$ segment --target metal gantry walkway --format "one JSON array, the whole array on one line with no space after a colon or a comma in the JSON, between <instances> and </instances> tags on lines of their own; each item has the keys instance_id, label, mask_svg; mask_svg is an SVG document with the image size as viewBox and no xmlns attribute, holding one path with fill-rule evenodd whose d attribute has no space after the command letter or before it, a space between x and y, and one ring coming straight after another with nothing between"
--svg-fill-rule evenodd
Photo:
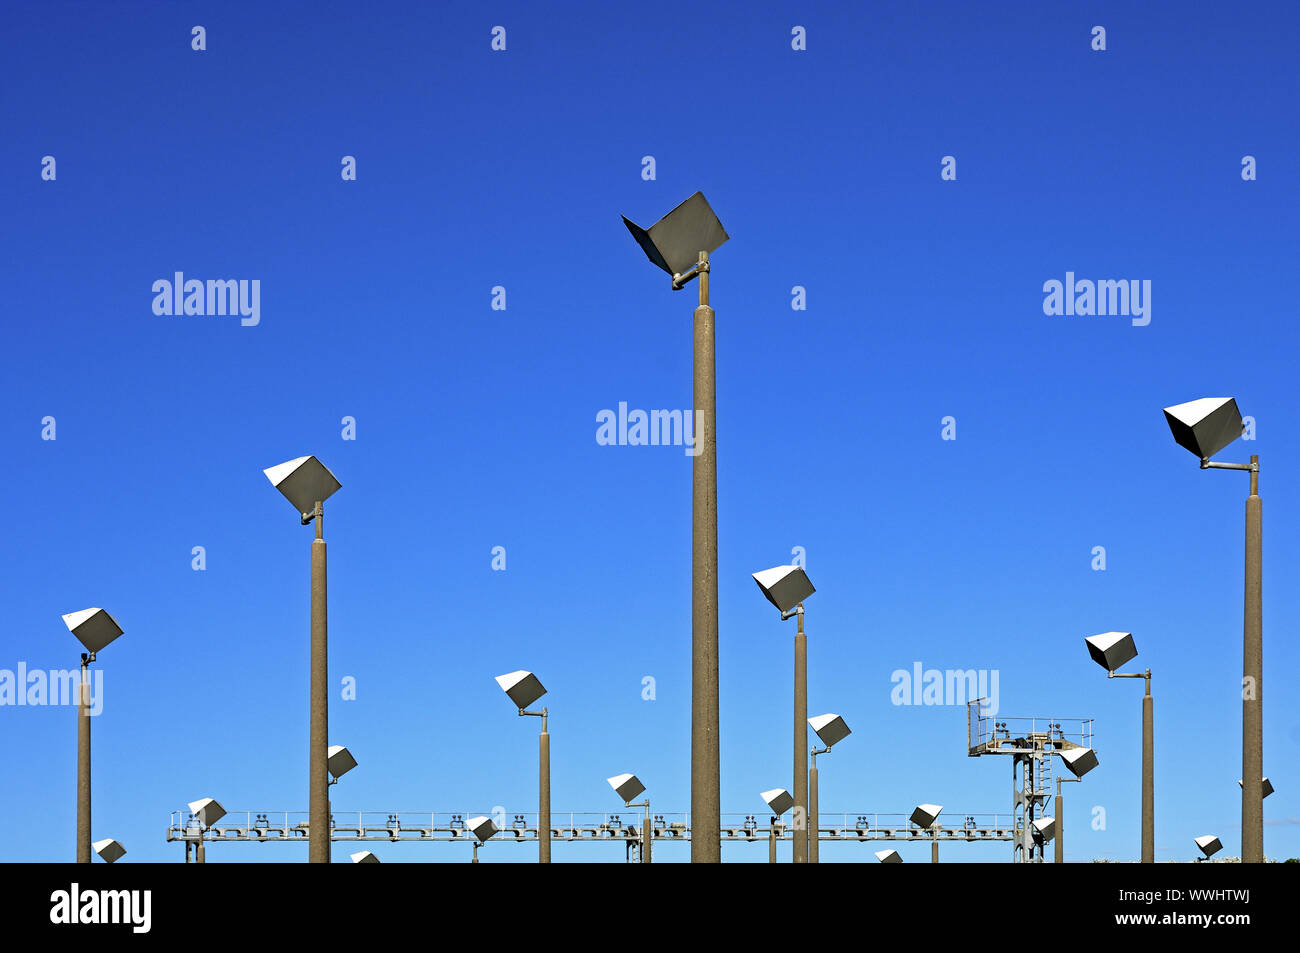
<instances>
[{"instance_id":1,"label":"metal gantry walkway","mask_svg":"<svg viewBox=\"0 0 1300 953\"><path fill-rule=\"evenodd\" d=\"M910 822L908 814L870 812L838 814L820 813L818 838L822 842L908 841L922 843L1011 841L1015 838L1014 817L1009 814L944 814L954 824L925 831ZM477 839L464 823L474 812L395 811L391 812L337 811L331 813L333 842L460 842L471 845ZM206 845L228 842L265 842L308 844L308 811L231 811L216 825L201 832ZM634 846L641 838L641 815L636 811L552 813L552 840L576 842L624 842ZM722 814L721 840L734 842L787 841L793 836L789 824L770 825L770 817L754 814ZM491 842L538 844L537 814L506 813L486 812L501 827ZM664 842L691 841L688 813L653 813L651 839ZM198 843L201 830L188 810L171 813L167 834L167 842Z\"/></svg>"}]
</instances>

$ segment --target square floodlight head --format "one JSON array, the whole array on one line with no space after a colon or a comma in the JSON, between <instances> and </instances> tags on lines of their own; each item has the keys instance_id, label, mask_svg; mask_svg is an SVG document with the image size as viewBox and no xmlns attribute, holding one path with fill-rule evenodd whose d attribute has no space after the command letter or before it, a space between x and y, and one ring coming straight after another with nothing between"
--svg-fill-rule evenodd
<instances>
[{"instance_id":1,"label":"square floodlight head","mask_svg":"<svg viewBox=\"0 0 1300 953\"><path fill-rule=\"evenodd\" d=\"M1266 797L1273 793L1274 789L1268 777L1262 778L1262 797ZM1244 786L1242 780L1238 780L1239 786Z\"/></svg>"},{"instance_id":2,"label":"square floodlight head","mask_svg":"<svg viewBox=\"0 0 1300 953\"><path fill-rule=\"evenodd\" d=\"M761 792L761 797L768 806L774 816L779 817L793 806L794 800L790 793L784 789L775 789Z\"/></svg>"},{"instance_id":3,"label":"square floodlight head","mask_svg":"<svg viewBox=\"0 0 1300 953\"><path fill-rule=\"evenodd\" d=\"M1099 762L1093 749L1086 747L1076 747L1062 750L1060 754L1065 766L1076 778L1080 778L1097 766Z\"/></svg>"},{"instance_id":4,"label":"square floodlight head","mask_svg":"<svg viewBox=\"0 0 1300 953\"><path fill-rule=\"evenodd\" d=\"M922 804L915 808L910 817L911 822L923 829L928 830L936 821L942 810L942 805Z\"/></svg>"},{"instance_id":5,"label":"square floodlight head","mask_svg":"<svg viewBox=\"0 0 1300 953\"><path fill-rule=\"evenodd\" d=\"M546 694L546 690L540 681L533 673L521 670L495 677L496 682L521 711Z\"/></svg>"},{"instance_id":6,"label":"square floodlight head","mask_svg":"<svg viewBox=\"0 0 1300 953\"><path fill-rule=\"evenodd\" d=\"M791 565L775 567L751 574L767 599L784 614L793 609L815 591L803 568Z\"/></svg>"},{"instance_id":7,"label":"square floodlight head","mask_svg":"<svg viewBox=\"0 0 1300 953\"><path fill-rule=\"evenodd\" d=\"M1204 835L1194 839L1195 844L1202 852L1206 858L1208 858L1223 848L1220 840L1217 836L1211 835Z\"/></svg>"},{"instance_id":8,"label":"square floodlight head","mask_svg":"<svg viewBox=\"0 0 1300 953\"><path fill-rule=\"evenodd\" d=\"M126 853L125 849L119 842L114 839L105 839L93 843L92 847L105 863L113 863Z\"/></svg>"},{"instance_id":9,"label":"square floodlight head","mask_svg":"<svg viewBox=\"0 0 1300 953\"><path fill-rule=\"evenodd\" d=\"M902 858L895 849L887 849L885 850L875 851L874 853L878 861L882 863L902 863Z\"/></svg>"},{"instance_id":10,"label":"square floodlight head","mask_svg":"<svg viewBox=\"0 0 1300 953\"><path fill-rule=\"evenodd\" d=\"M329 774L336 778L340 777L357 766L357 762L346 747L337 745L328 747L327 754L327 766Z\"/></svg>"},{"instance_id":11,"label":"square floodlight head","mask_svg":"<svg viewBox=\"0 0 1300 953\"><path fill-rule=\"evenodd\" d=\"M1049 841L1054 837L1056 824L1054 817L1039 817L1032 822L1033 834L1034 838L1045 843Z\"/></svg>"},{"instance_id":12,"label":"square floodlight head","mask_svg":"<svg viewBox=\"0 0 1300 953\"><path fill-rule=\"evenodd\" d=\"M76 612L64 614L62 618L66 626L91 654L97 653L122 634L122 630L114 618L106 611L100 608L91 608Z\"/></svg>"},{"instance_id":13,"label":"square floodlight head","mask_svg":"<svg viewBox=\"0 0 1300 953\"><path fill-rule=\"evenodd\" d=\"M380 863L379 859L375 854L368 850L363 850L349 855L352 863Z\"/></svg>"},{"instance_id":14,"label":"square floodlight head","mask_svg":"<svg viewBox=\"0 0 1300 953\"><path fill-rule=\"evenodd\" d=\"M730 238L701 192L697 191L647 230L642 228L623 216L624 222L651 262L673 276L688 272L698 261L700 251L711 253Z\"/></svg>"},{"instance_id":15,"label":"square floodlight head","mask_svg":"<svg viewBox=\"0 0 1300 953\"><path fill-rule=\"evenodd\" d=\"M1163 409L1167 422L1177 443L1203 460L1209 458L1241 436L1243 429L1242 418L1234 398L1202 398Z\"/></svg>"},{"instance_id":16,"label":"square floodlight head","mask_svg":"<svg viewBox=\"0 0 1300 953\"><path fill-rule=\"evenodd\" d=\"M849 735L851 731L842 717L833 712L809 718L808 723L813 729L828 749Z\"/></svg>"},{"instance_id":17,"label":"square floodlight head","mask_svg":"<svg viewBox=\"0 0 1300 953\"><path fill-rule=\"evenodd\" d=\"M606 779L610 785L624 802L629 802L640 794L645 791L645 787L634 774L622 774Z\"/></svg>"},{"instance_id":18,"label":"square floodlight head","mask_svg":"<svg viewBox=\"0 0 1300 953\"><path fill-rule=\"evenodd\" d=\"M498 828L489 816L479 816L470 819L465 822L467 829L481 842L485 842L498 832Z\"/></svg>"},{"instance_id":19,"label":"square floodlight head","mask_svg":"<svg viewBox=\"0 0 1300 953\"><path fill-rule=\"evenodd\" d=\"M325 501L342 486L328 468L314 456L304 456L264 470L268 479L291 503L300 514L306 515L314 511L316 503Z\"/></svg>"},{"instance_id":20,"label":"square floodlight head","mask_svg":"<svg viewBox=\"0 0 1300 953\"><path fill-rule=\"evenodd\" d=\"M1109 672L1115 671L1126 662L1136 657L1138 653L1131 633L1115 632L1108 632L1085 638L1090 657Z\"/></svg>"},{"instance_id":21,"label":"square floodlight head","mask_svg":"<svg viewBox=\"0 0 1300 953\"><path fill-rule=\"evenodd\" d=\"M210 827L226 815L226 810L212 798L204 798L194 802L190 802L188 806L190 813L195 816L204 827Z\"/></svg>"}]
</instances>

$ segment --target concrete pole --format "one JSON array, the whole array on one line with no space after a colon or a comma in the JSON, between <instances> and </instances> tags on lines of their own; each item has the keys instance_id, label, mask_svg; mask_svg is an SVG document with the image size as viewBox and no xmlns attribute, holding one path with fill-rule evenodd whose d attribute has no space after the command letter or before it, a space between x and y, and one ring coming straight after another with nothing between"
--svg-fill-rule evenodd
<instances>
[{"instance_id":1,"label":"concrete pole","mask_svg":"<svg viewBox=\"0 0 1300 953\"><path fill-rule=\"evenodd\" d=\"M806 637L803 626L803 611L797 613L798 626L795 638L794 695L793 725L794 729L793 780L793 844L792 863L805 863L807 858L808 793L807 789L809 756L807 730L807 675ZM799 825L801 821L805 824L802 830Z\"/></svg>"},{"instance_id":2,"label":"concrete pole","mask_svg":"<svg viewBox=\"0 0 1300 953\"><path fill-rule=\"evenodd\" d=\"M939 848L937 830L937 828L932 830L931 859L931 863L935 864L939 863Z\"/></svg>"},{"instance_id":3,"label":"concrete pole","mask_svg":"<svg viewBox=\"0 0 1300 953\"><path fill-rule=\"evenodd\" d=\"M543 709L543 728L539 737L539 807L538 826L539 848L539 863L547 864L551 862L551 830L549 733L547 729L546 709Z\"/></svg>"},{"instance_id":4,"label":"concrete pole","mask_svg":"<svg viewBox=\"0 0 1300 953\"><path fill-rule=\"evenodd\" d=\"M196 857L197 863L205 863L205 852L204 827L200 821L199 830L199 839L197 844Z\"/></svg>"},{"instance_id":5,"label":"concrete pole","mask_svg":"<svg viewBox=\"0 0 1300 953\"><path fill-rule=\"evenodd\" d=\"M1056 828L1054 850L1054 863L1063 863L1063 855L1064 849L1063 845L1064 823L1063 800L1061 792L1061 780L1058 776L1056 780L1056 788L1054 813Z\"/></svg>"},{"instance_id":6,"label":"concrete pole","mask_svg":"<svg viewBox=\"0 0 1300 953\"><path fill-rule=\"evenodd\" d=\"M1146 673L1146 692L1143 699L1143 717L1142 812L1142 836L1141 863L1154 863L1154 809L1153 786L1154 782L1153 761L1153 698L1150 692L1150 669Z\"/></svg>"},{"instance_id":7,"label":"concrete pole","mask_svg":"<svg viewBox=\"0 0 1300 953\"><path fill-rule=\"evenodd\" d=\"M77 761L77 828L76 859L77 863L91 863L91 758L89 656L83 653L81 664L81 681L79 687L77 714L78 736Z\"/></svg>"},{"instance_id":8,"label":"concrete pole","mask_svg":"<svg viewBox=\"0 0 1300 953\"><path fill-rule=\"evenodd\" d=\"M770 822L769 827L769 863L774 865L777 861L777 843L776 830L777 818L773 817Z\"/></svg>"},{"instance_id":9,"label":"concrete pole","mask_svg":"<svg viewBox=\"0 0 1300 953\"><path fill-rule=\"evenodd\" d=\"M316 536L311 548L311 627L309 765L309 863L330 863L330 831L327 758L328 742L327 591L326 584L326 544L323 538L323 505L318 502L315 508Z\"/></svg>"},{"instance_id":10,"label":"concrete pole","mask_svg":"<svg viewBox=\"0 0 1300 953\"><path fill-rule=\"evenodd\" d=\"M1246 506L1245 585L1243 643L1243 685L1242 824L1242 861L1246 863L1262 863L1264 859L1263 833L1262 682L1262 502L1258 494L1258 455L1251 455L1250 494Z\"/></svg>"},{"instance_id":11,"label":"concrete pole","mask_svg":"<svg viewBox=\"0 0 1300 953\"><path fill-rule=\"evenodd\" d=\"M818 770L816 766L816 758L814 753L809 778L809 798L808 863L819 863L819 803Z\"/></svg>"},{"instance_id":12,"label":"concrete pole","mask_svg":"<svg viewBox=\"0 0 1300 953\"><path fill-rule=\"evenodd\" d=\"M721 851L718 638L716 413L714 311L709 305L708 252L699 252L699 305L694 313L694 409L700 422L693 462L692 559L692 715L691 859L693 863L720 863Z\"/></svg>"},{"instance_id":13,"label":"concrete pole","mask_svg":"<svg viewBox=\"0 0 1300 953\"><path fill-rule=\"evenodd\" d=\"M645 801L645 814L643 822L643 836L642 863L652 863L652 832L649 801Z\"/></svg>"}]
</instances>

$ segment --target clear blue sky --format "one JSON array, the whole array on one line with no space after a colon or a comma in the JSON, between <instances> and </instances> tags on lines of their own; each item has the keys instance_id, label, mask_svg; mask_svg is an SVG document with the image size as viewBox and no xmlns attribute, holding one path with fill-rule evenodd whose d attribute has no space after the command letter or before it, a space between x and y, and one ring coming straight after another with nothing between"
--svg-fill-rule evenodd
<instances>
[{"instance_id":1,"label":"clear blue sky","mask_svg":"<svg viewBox=\"0 0 1300 953\"><path fill-rule=\"evenodd\" d=\"M1265 525L1265 765L1278 790L1265 804L1268 855L1300 855L1295 577L1300 456L1295 424L1296 5L967 3L558 5L13 3L0 39L4 309L0 668L74 668L79 650L59 615L94 605L110 609L127 633L101 654L105 710L94 722L94 837L118 837L134 861L182 858L163 838L169 812L206 795L234 810L305 810L309 530L260 472L284 459L316 453L344 484L329 504L332 742L348 744L362 765L333 790L335 810L535 811L535 719L519 720L491 678L519 667L537 671L551 693L555 811L617 810L607 775L640 774L658 813L689 810L690 460L680 448L597 445L600 410L690 408L693 288L676 294L628 236L619 213L646 225L701 188L733 237L712 257L718 357L722 810L762 813L759 790L790 785L791 627L762 599L749 574L807 550L810 712L839 711L855 731L823 765L824 812L902 812L929 800L954 813L1011 811L1010 763L965 756L965 708L894 706L890 673L911 667L997 670L1002 714L1094 715L1101 767L1069 790L1069 860L1138 856L1140 681L1109 682L1083 649L1089 633L1130 630L1155 677L1157 857L1189 859L1204 832L1239 853L1243 474L1205 473L1169 436L1160 408L1202 396L1236 396L1258 431L1222 458L1261 454ZM75 833L75 714L65 707L0 707L0 859L71 860ZM260 320L153 314L153 281L174 274L261 281ZM1151 280L1151 321L1043 314L1044 282L1065 277ZM306 847L251 845L211 850L210 860L304 860ZM381 848L385 860L464 859L465 847ZM556 859L623 859L620 847L556 845ZM948 856L1003 862L1009 846L962 845ZM488 860L533 860L532 849L493 846ZM766 859L759 845L724 849L725 860ZM824 848L823 859L864 859L857 845ZM1242 181L1244 155L1257 157L1258 181ZM356 678L356 701L338 699L343 676ZM1091 50L1092 26L1107 28L1107 50ZM342 181L341 157L356 157L357 180ZM507 570L491 570L492 547L506 546ZM1106 830L1089 829L1092 806L1106 808ZM807 50L791 50L792 27L807 28ZM193 25L206 27L206 51L191 50ZM490 50L495 25L506 27L507 50Z\"/></svg>"}]
</instances>

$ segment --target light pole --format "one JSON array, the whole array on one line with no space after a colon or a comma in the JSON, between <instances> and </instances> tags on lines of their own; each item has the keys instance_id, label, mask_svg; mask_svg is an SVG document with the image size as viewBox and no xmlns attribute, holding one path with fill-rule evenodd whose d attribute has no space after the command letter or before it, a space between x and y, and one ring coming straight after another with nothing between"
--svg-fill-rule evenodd
<instances>
[{"instance_id":1,"label":"light pole","mask_svg":"<svg viewBox=\"0 0 1300 953\"><path fill-rule=\"evenodd\" d=\"M541 731L539 737L539 806L538 821L539 863L551 863L550 774L548 710L545 706L540 712L524 710L547 692L539 679L532 673L522 670L495 677L497 683L517 707L519 716L537 716L541 718Z\"/></svg>"},{"instance_id":2,"label":"light pole","mask_svg":"<svg viewBox=\"0 0 1300 953\"><path fill-rule=\"evenodd\" d=\"M489 816L479 816L469 819L466 823L467 828L474 834L475 840L473 845L472 864L478 864L478 848L500 830Z\"/></svg>"},{"instance_id":3,"label":"light pole","mask_svg":"<svg viewBox=\"0 0 1300 953\"><path fill-rule=\"evenodd\" d=\"M631 799L644 792L645 787L634 774L621 774L606 780L628 807L644 807L645 812L643 826L641 863L651 863L652 837L650 810L650 802L648 798L641 802L633 803ZM695 820L692 816L691 833L693 842L696 835Z\"/></svg>"},{"instance_id":4,"label":"light pole","mask_svg":"<svg viewBox=\"0 0 1300 953\"><path fill-rule=\"evenodd\" d=\"M771 817L769 825L769 863L777 863L777 845L779 820L782 815L794 805L794 799L786 789L773 789L768 791L761 792L761 796L771 812Z\"/></svg>"},{"instance_id":5,"label":"light pole","mask_svg":"<svg viewBox=\"0 0 1300 953\"><path fill-rule=\"evenodd\" d=\"M76 863L91 863L91 691L89 667L96 659L98 652L122 634L122 629L108 612L100 608L91 608L62 615L65 626L88 650L81 654L81 672L78 690L77 717L77 816Z\"/></svg>"},{"instance_id":6,"label":"light pole","mask_svg":"<svg viewBox=\"0 0 1300 953\"><path fill-rule=\"evenodd\" d=\"M328 714L328 671L326 546L323 536L323 502L340 488L340 482L315 456L306 456L263 470L268 479L291 503L300 515L302 526L316 520L316 532L311 551L311 616L309 765L309 863L330 863L330 845L327 760Z\"/></svg>"},{"instance_id":7,"label":"light pole","mask_svg":"<svg viewBox=\"0 0 1300 953\"><path fill-rule=\"evenodd\" d=\"M931 833L931 863L938 863L938 828L935 823L942 810L942 806L933 804L921 804L916 807L910 817L911 822L915 824L920 828Z\"/></svg>"},{"instance_id":8,"label":"light pole","mask_svg":"<svg viewBox=\"0 0 1300 953\"><path fill-rule=\"evenodd\" d=\"M1085 638L1091 658L1108 671L1108 678L1145 678L1145 691L1142 710L1141 863L1154 863L1153 734L1153 698L1151 694L1151 673L1149 668L1143 673L1119 673L1115 670L1138 655L1132 633L1108 632Z\"/></svg>"},{"instance_id":9,"label":"light pole","mask_svg":"<svg viewBox=\"0 0 1300 953\"><path fill-rule=\"evenodd\" d=\"M209 829L226 814L225 809L212 798L205 798L189 803L188 808L198 824L199 836L196 853L196 863L205 863L205 851L204 836L205 830Z\"/></svg>"},{"instance_id":10,"label":"light pole","mask_svg":"<svg viewBox=\"0 0 1300 953\"><path fill-rule=\"evenodd\" d=\"M808 723L825 745L824 749L813 749L811 753L810 789L809 793L810 809L808 838L809 854L808 862L819 863L819 798L817 756L831 751L833 745L847 737L851 732L843 718L837 714L828 713L808 719Z\"/></svg>"},{"instance_id":11,"label":"light pole","mask_svg":"<svg viewBox=\"0 0 1300 953\"><path fill-rule=\"evenodd\" d=\"M1057 832L1055 840L1054 863L1064 863L1064 821L1063 798L1061 788L1062 782L1078 783L1082 778L1062 778L1058 775L1056 779L1055 807L1054 814L1057 820Z\"/></svg>"},{"instance_id":12,"label":"light pole","mask_svg":"<svg viewBox=\"0 0 1300 953\"><path fill-rule=\"evenodd\" d=\"M694 408L699 424L692 467L692 683L691 862L718 863L721 859L720 764L718 698L717 478L715 410L714 312L709 303L709 255L729 238L701 192L695 193L646 230L624 217L623 221L651 262L672 276L672 289L679 290L692 279L699 278L699 304L694 313Z\"/></svg>"},{"instance_id":13,"label":"light pole","mask_svg":"<svg viewBox=\"0 0 1300 953\"><path fill-rule=\"evenodd\" d=\"M807 686L807 655L803 621L803 600L816 591L801 566L789 565L775 567L752 574L763 595L781 612L782 621L787 620L793 615L797 616L797 629L795 641L793 721L794 725L793 780L794 811L792 863L806 863L809 840L807 836L808 791Z\"/></svg>"},{"instance_id":14,"label":"light pole","mask_svg":"<svg viewBox=\"0 0 1300 953\"><path fill-rule=\"evenodd\" d=\"M1243 434L1243 422L1234 398L1202 398L1163 409L1176 442L1200 458L1201 469L1245 470L1250 473L1250 493L1246 502L1244 610L1243 617L1243 675L1241 684L1243 711L1242 773L1243 777L1241 823L1242 863L1262 863L1264 859L1263 835L1262 686L1262 503L1258 493L1259 457L1253 454L1249 464L1218 463L1209 459Z\"/></svg>"}]
</instances>

